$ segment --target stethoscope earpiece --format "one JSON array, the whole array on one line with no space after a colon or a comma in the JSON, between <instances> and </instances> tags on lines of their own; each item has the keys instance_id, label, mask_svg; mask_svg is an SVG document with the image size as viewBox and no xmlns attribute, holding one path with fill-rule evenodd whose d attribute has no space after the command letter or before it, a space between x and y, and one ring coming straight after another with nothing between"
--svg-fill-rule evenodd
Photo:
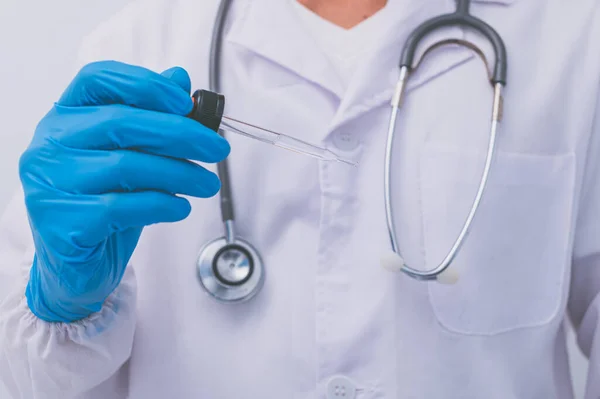
<instances>
[{"instance_id":1,"label":"stethoscope earpiece","mask_svg":"<svg viewBox=\"0 0 600 399\"><path fill-rule=\"evenodd\" d=\"M460 277L460 273L456 270L456 268L449 267L437 275L436 280L438 283L446 285L452 285L457 283Z\"/></svg>"},{"instance_id":2,"label":"stethoscope earpiece","mask_svg":"<svg viewBox=\"0 0 600 399\"><path fill-rule=\"evenodd\" d=\"M405 262L403 258L395 252L389 251L381 256L380 263L383 268L391 272L401 272L405 266ZM448 266L446 269L436 275L435 279L438 283L446 285L452 285L458 282L460 274L456 269Z\"/></svg>"},{"instance_id":3,"label":"stethoscope earpiece","mask_svg":"<svg viewBox=\"0 0 600 399\"><path fill-rule=\"evenodd\" d=\"M387 270L393 272L400 272L405 264L403 258L393 251L389 251L381 256L380 262L382 267Z\"/></svg>"}]
</instances>

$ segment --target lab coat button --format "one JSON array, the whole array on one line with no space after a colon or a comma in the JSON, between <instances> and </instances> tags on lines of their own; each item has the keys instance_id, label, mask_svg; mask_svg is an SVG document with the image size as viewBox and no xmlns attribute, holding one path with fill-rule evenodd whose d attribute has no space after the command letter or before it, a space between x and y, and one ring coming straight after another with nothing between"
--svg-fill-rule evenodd
<instances>
[{"instance_id":1,"label":"lab coat button","mask_svg":"<svg viewBox=\"0 0 600 399\"><path fill-rule=\"evenodd\" d=\"M352 134L344 131L340 131L334 135L333 140L333 144L339 149L343 151L352 151L357 147L359 143L356 137Z\"/></svg>"},{"instance_id":2,"label":"lab coat button","mask_svg":"<svg viewBox=\"0 0 600 399\"><path fill-rule=\"evenodd\" d=\"M328 381L327 388L327 399L355 399L356 393L357 388L353 381L346 377L342 376L335 376Z\"/></svg>"}]
</instances>

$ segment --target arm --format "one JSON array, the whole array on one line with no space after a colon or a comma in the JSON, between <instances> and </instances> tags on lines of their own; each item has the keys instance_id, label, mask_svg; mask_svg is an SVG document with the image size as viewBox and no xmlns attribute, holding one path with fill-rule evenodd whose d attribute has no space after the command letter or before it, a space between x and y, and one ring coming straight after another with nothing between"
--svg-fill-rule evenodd
<instances>
[{"instance_id":1,"label":"arm","mask_svg":"<svg viewBox=\"0 0 600 399\"><path fill-rule=\"evenodd\" d=\"M136 319L135 310L136 287L134 272L129 267L119 287L108 299L100 312L84 320L72 324L48 323L36 318L28 308L24 294L34 253L34 248L24 203L22 190L18 190L0 220L0 376L12 398L19 399L42 398L126 398L126 378L120 378L125 372L125 364L130 355ZM77 63L79 67L93 60L105 58L128 60L132 57L132 42L135 15L140 13L134 3L103 24L83 41Z\"/></svg>"},{"instance_id":2,"label":"arm","mask_svg":"<svg viewBox=\"0 0 600 399\"><path fill-rule=\"evenodd\" d=\"M588 157L584 177L582 193L576 228L573 258L573 267L568 308L569 314L576 330L578 343L582 351L589 359L589 367L585 398L594 399L600 397L600 98L596 103L595 119L588 147Z\"/></svg>"},{"instance_id":3,"label":"arm","mask_svg":"<svg viewBox=\"0 0 600 399\"><path fill-rule=\"evenodd\" d=\"M44 398L126 398L126 380L119 377L118 373L130 355L135 325L135 277L130 267L118 289L108 298L102 311L80 322L70 324L48 323L36 318L28 308L24 294L33 255L33 245L21 193L19 191L0 220L0 376L13 399Z\"/></svg>"},{"instance_id":4,"label":"arm","mask_svg":"<svg viewBox=\"0 0 600 399\"><path fill-rule=\"evenodd\" d=\"M214 196L220 187L218 176L195 162L216 163L226 158L230 149L228 142L215 132L187 117L192 108L189 76L185 70L174 67L159 73L133 64L149 64L160 52L150 48L160 48L169 35L147 36L144 31L154 31L170 22L160 11L175 4L162 0L152 3L150 20L147 0L135 3L114 19L108 29L102 29L88 39L85 48L93 50L79 62L85 65L39 124L29 146L20 158L19 167L23 193L19 193L2 226L4 247L0 254L0 270L10 291L0 305L0 374L14 398L115 398L125 398L128 394L127 361L130 357L136 321L135 308L135 278L129 261L145 225L182 221L192 208L185 196L205 198Z\"/></svg>"}]
</instances>

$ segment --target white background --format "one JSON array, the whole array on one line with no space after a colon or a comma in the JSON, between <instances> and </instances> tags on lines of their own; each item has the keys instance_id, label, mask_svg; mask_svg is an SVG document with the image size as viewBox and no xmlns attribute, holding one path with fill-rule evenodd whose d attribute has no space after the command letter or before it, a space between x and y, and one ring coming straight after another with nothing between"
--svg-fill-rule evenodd
<instances>
[{"instance_id":1,"label":"white background","mask_svg":"<svg viewBox=\"0 0 600 399\"><path fill-rule=\"evenodd\" d=\"M19 156L28 143L37 123L49 109L73 76L74 72L75 53L82 36L89 32L99 22L108 17L125 4L128 0L112 0L94 1L62 0L44 1L0 0L0 76L0 87L3 91L0 100L0 210L4 208L18 183L17 164ZM572 367L577 398L583 398L583 388L586 376L586 362L577 349L571 336ZM0 399L8 398L0 382Z\"/></svg>"}]
</instances>

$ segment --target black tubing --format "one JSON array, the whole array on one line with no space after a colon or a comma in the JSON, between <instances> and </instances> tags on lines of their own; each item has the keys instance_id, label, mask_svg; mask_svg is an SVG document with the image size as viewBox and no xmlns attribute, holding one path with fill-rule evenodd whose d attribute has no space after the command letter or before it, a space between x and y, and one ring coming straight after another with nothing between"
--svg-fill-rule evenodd
<instances>
[{"instance_id":1,"label":"black tubing","mask_svg":"<svg viewBox=\"0 0 600 399\"><path fill-rule=\"evenodd\" d=\"M457 13L448 14L436 17L429 20L418 26L410 35L407 40L403 49L400 61L400 67L406 67L411 71L414 61L416 50L421 40L427 35L441 28L456 26L466 27L479 32L487 38L493 46L495 54L495 58L494 70L492 74L492 83L498 83L506 85L507 71L507 55L505 46L499 34L489 25L483 21L468 14L460 14L457 8ZM457 7L466 6L468 11L468 2L458 1Z\"/></svg>"},{"instance_id":2,"label":"black tubing","mask_svg":"<svg viewBox=\"0 0 600 399\"><path fill-rule=\"evenodd\" d=\"M456 0L457 4L456 13L464 16L469 15L469 11L470 5L471 0Z\"/></svg>"},{"instance_id":3,"label":"black tubing","mask_svg":"<svg viewBox=\"0 0 600 399\"><path fill-rule=\"evenodd\" d=\"M212 92L220 93L221 53L224 27L228 12L231 5L231 0L222 0L219 6L215 20L212 36L210 52L209 73L209 87ZM221 188L219 193L222 218L223 222L234 220L234 211L230 180L227 160L223 160L217 164L217 172L221 182Z\"/></svg>"}]
</instances>

